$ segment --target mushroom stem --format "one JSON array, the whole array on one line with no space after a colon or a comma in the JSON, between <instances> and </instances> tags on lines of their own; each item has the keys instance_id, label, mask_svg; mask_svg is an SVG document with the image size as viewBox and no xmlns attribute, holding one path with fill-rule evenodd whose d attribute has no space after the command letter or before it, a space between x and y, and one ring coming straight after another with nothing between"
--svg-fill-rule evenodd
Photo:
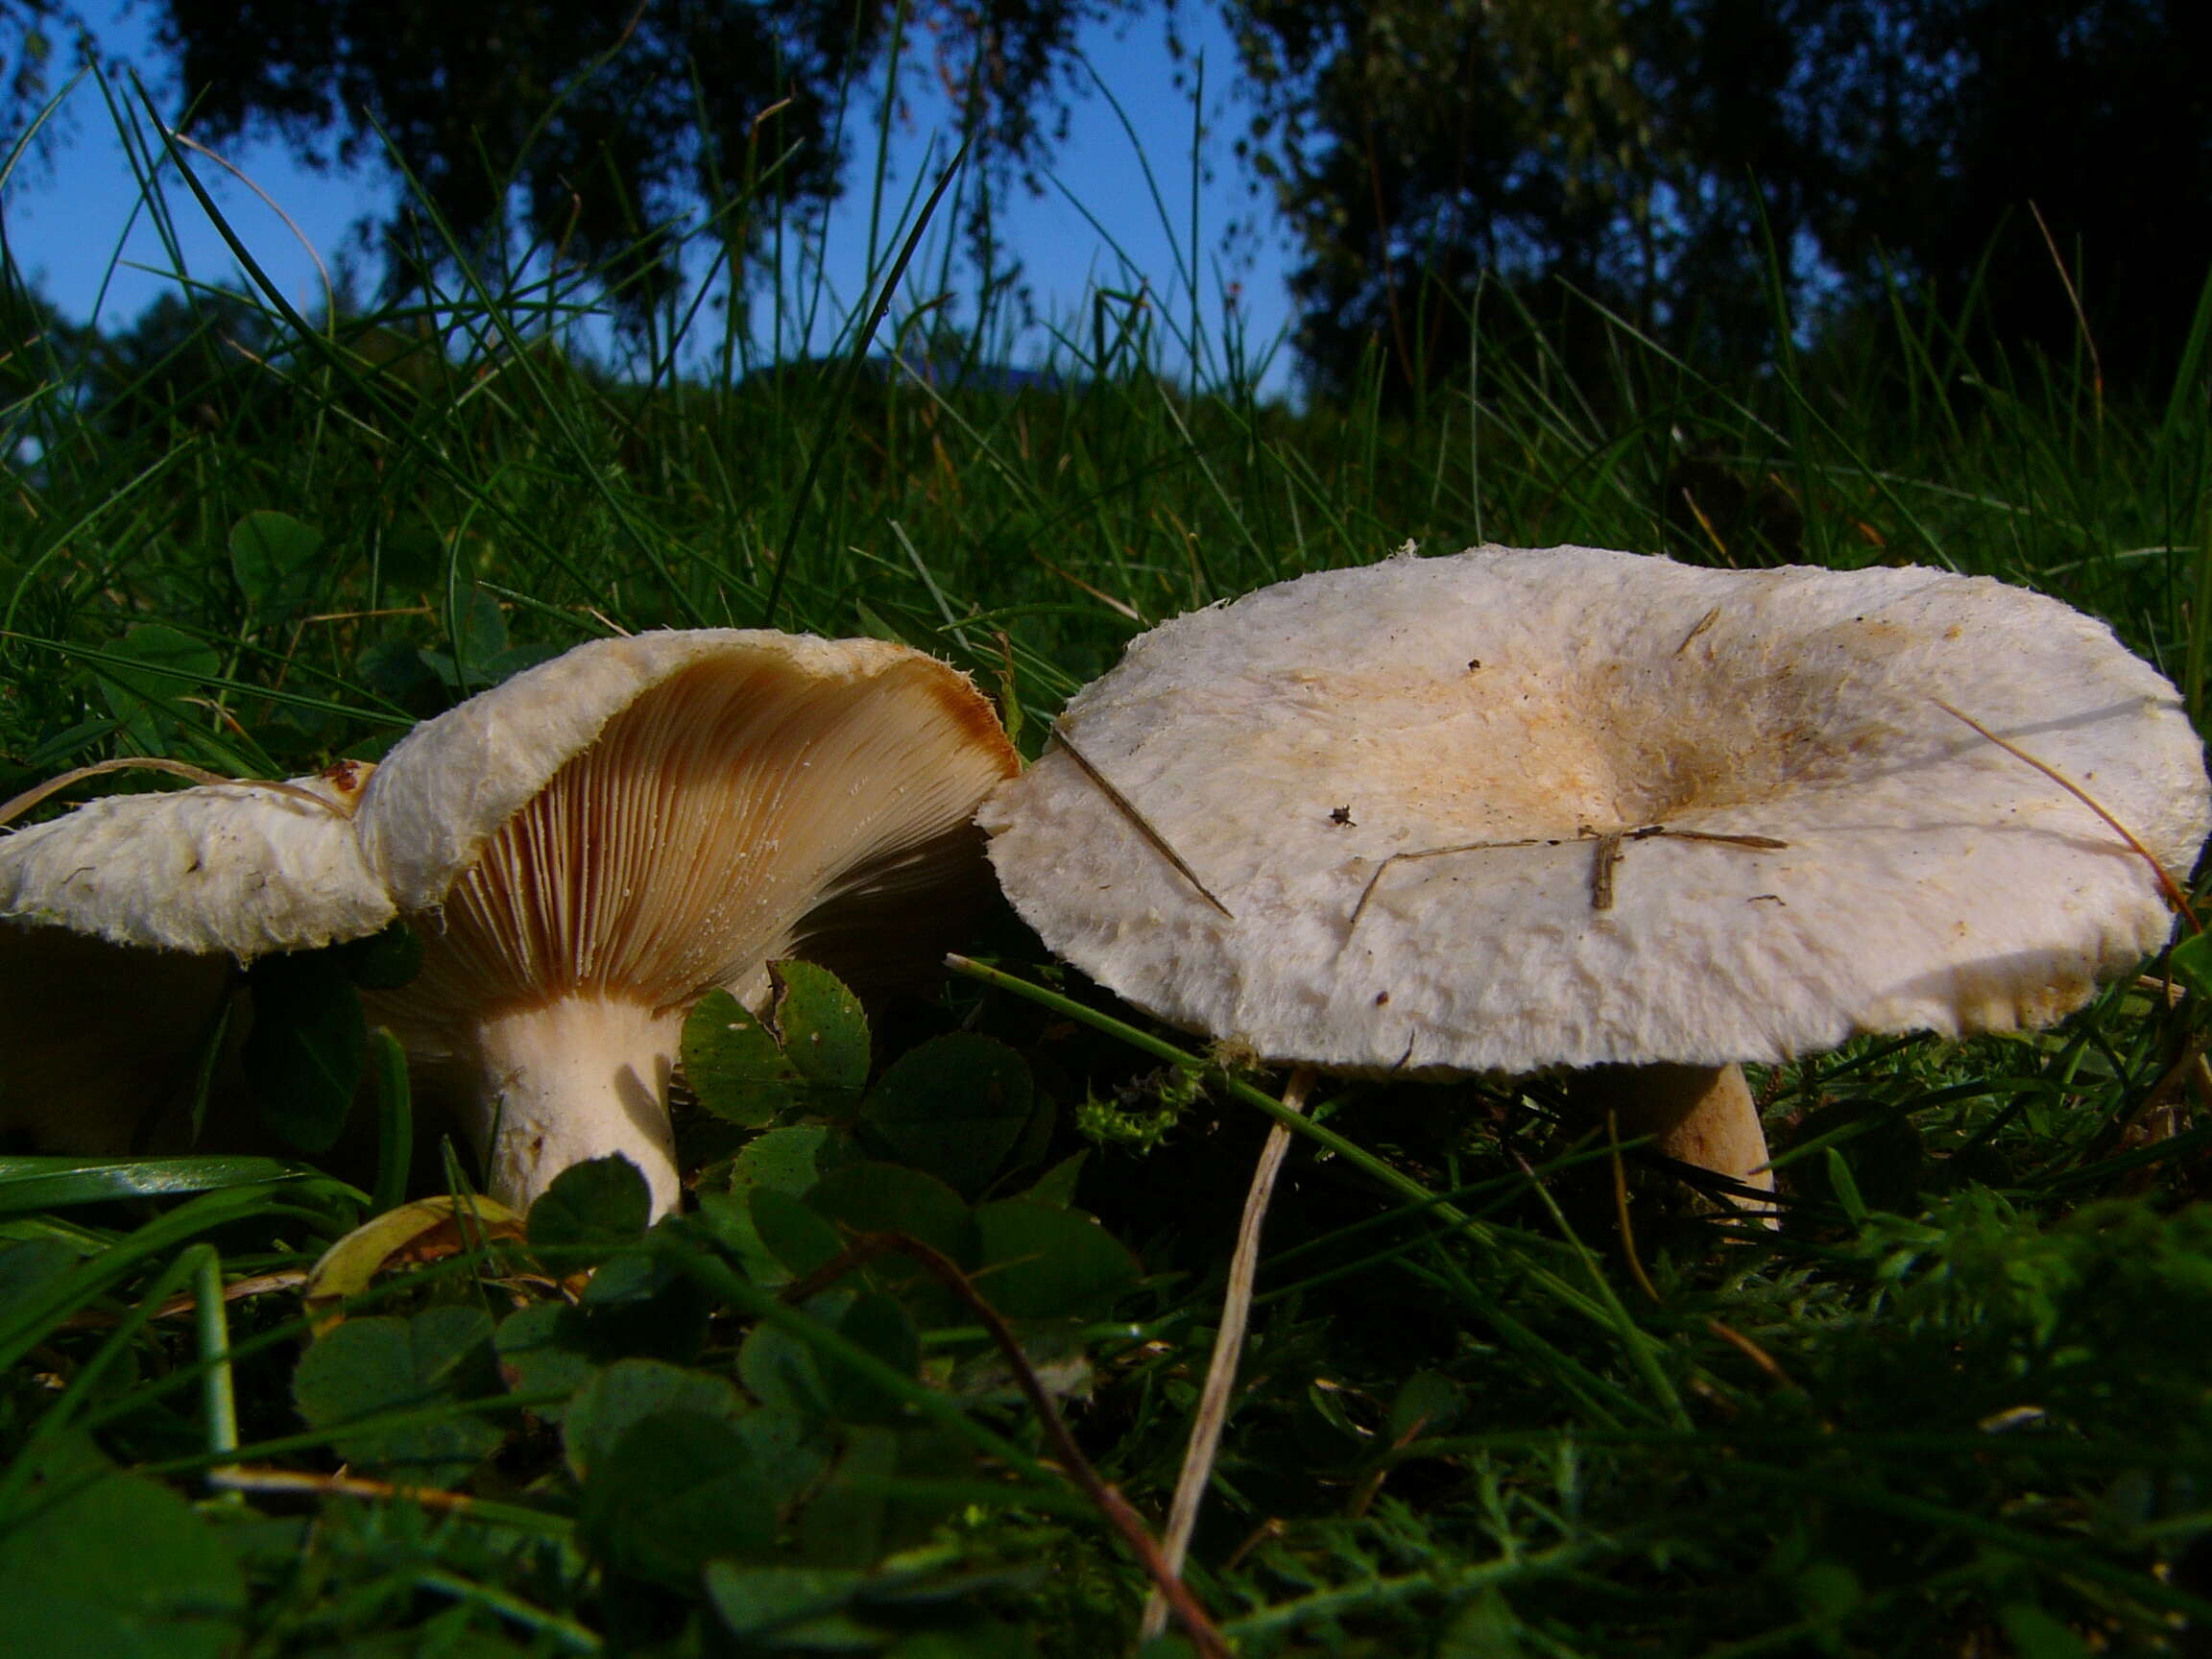
<instances>
[{"instance_id":1,"label":"mushroom stem","mask_svg":"<svg viewBox=\"0 0 2212 1659\"><path fill-rule=\"evenodd\" d=\"M667 1097L682 1024L682 1011L658 1010L638 1002L573 993L487 1017L475 1030L474 1058L480 1073L469 1127L477 1146L490 1195L521 1212L571 1163L620 1152L637 1166L649 1185L654 1217L675 1209L680 1195Z\"/></svg>"},{"instance_id":2,"label":"mushroom stem","mask_svg":"<svg viewBox=\"0 0 2212 1659\"><path fill-rule=\"evenodd\" d=\"M1740 1066L1706 1067L1678 1064L1599 1066L1575 1073L1570 1084L1570 1097L1597 1117L1615 1112L1623 1139L1645 1138L1662 1155L1767 1192L1775 1189L1764 1129ZM1726 1201L1770 1227L1777 1225L1773 1207L1733 1197Z\"/></svg>"}]
</instances>

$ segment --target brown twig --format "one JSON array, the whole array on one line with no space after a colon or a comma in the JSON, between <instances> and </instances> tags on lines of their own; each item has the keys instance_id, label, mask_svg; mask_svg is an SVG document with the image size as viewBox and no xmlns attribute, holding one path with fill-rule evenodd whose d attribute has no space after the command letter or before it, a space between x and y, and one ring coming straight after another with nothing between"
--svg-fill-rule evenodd
<instances>
[{"instance_id":1,"label":"brown twig","mask_svg":"<svg viewBox=\"0 0 2212 1659\"><path fill-rule=\"evenodd\" d=\"M166 128L166 136L170 141L202 156L223 169L250 191L281 221L315 266L325 290L326 313L335 324L338 306L330 270L318 251L315 241L271 193L240 167L181 131Z\"/></svg>"},{"instance_id":2,"label":"brown twig","mask_svg":"<svg viewBox=\"0 0 2212 1659\"><path fill-rule=\"evenodd\" d=\"M295 1288L304 1284L310 1276L302 1270L286 1270L234 1280L225 1286L223 1299L226 1304L275 1291ZM120 1323L124 1315L97 1309L85 1309L71 1315L58 1328L66 1330L109 1328ZM197 1299L194 1293L185 1291L169 1298L151 1316L156 1319L170 1318L197 1310Z\"/></svg>"},{"instance_id":3,"label":"brown twig","mask_svg":"<svg viewBox=\"0 0 2212 1659\"><path fill-rule=\"evenodd\" d=\"M1528 837L1509 840L1484 840L1422 850L1390 854L1379 862L1354 907L1347 924L1347 937L1355 929L1384 875L1395 864L1472 852L1540 845L1559 845L1564 838Z\"/></svg>"},{"instance_id":4,"label":"brown twig","mask_svg":"<svg viewBox=\"0 0 2212 1659\"><path fill-rule=\"evenodd\" d=\"M1145 625L1145 619L1140 611L1125 601L1118 599L1076 576L1033 551L1031 555L1034 561L1046 569L1114 611L1142 626Z\"/></svg>"},{"instance_id":5,"label":"brown twig","mask_svg":"<svg viewBox=\"0 0 2212 1659\"><path fill-rule=\"evenodd\" d=\"M2164 1105L2186 1085L2194 1083L2203 1065L2207 1046L2212 1044L2212 1036L2200 1034L2183 1041L2178 1057L2169 1065L2138 1102L2123 1118L2120 1126L2125 1132Z\"/></svg>"},{"instance_id":6,"label":"brown twig","mask_svg":"<svg viewBox=\"0 0 2212 1659\"><path fill-rule=\"evenodd\" d=\"M1611 909L1614 899L1614 867L1620 862L1624 843L1662 837L1766 851L1788 849L1788 841L1761 835L1713 832L1674 829L1663 824L1649 824L1626 830L1600 831L1588 825L1579 826L1575 837L1535 837L1478 841L1388 854L1378 864L1355 904L1347 924L1347 940L1357 926L1385 873L1395 864L1467 853L1535 846L1561 846L1574 839L1595 842L1590 884L1591 909L1600 911Z\"/></svg>"},{"instance_id":7,"label":"brown twig","mask_svg":"<svg viewBox=\"0 0 2212 1659\"><path fill-rule=\"evenodd\" d=\"M1590 886L1591 908L1595 911L1610 910L1613 904L1615 870L1623 855L1623 847L1625 836L1620 831L1598 833L1593 854Z\"/></svg>"},{"instance_id":8,"label":"brown twig","mask_svg":"<svg viewBox=\"0 0 2212 1659\"><path fill-rule=\"evenodd\" d=\"M2031 199L2029 205L2065 291L2090 361L2092 371L2093 403L2097 422L2101 426L2104 408L2104 381L2100 354L2076 284L2038 205Z\"/></svg>"},{"instance_id":9,"label":"brown twig","mask_svg":"<svg viewBox=\"0 0 2212 1659\"><path fill-rule=\"evenodd\" d=\"M1372 1465L1360 1479L1346 1503L1344 1511L1346 1518L1357 1521L1365 1517L1388 1476L1397 1464L1390 1457L1414 1442L1428 1426L1430 1419L1425 1415L1419 1417L1392 1441L1381 1460Z\"/></svg>"},{"instance_id":10,"label":"brown twig","mask_svg":"<svg viewBox=\"0 0 2212 1659\"><path fill-rule=\"evenodd\" d=\"M406 1502L427 1509L466 1514L477 1507L477 1501L468 1495L433 1487L401 1485L339 1474L322 1474L248 1465L227 1465L208 1469L205 1479L215 1489L251 1493L352 1497L376 1501Z\"/></svg>"},{"instance_id":11,"label":"brown twig","mask_svg":"<svg viewBox=\"0 0 2212 1659\"><path fill-rule=\"evenodd\" d=\"M1721 607L1716 606L1707 611L1684 637L1671 655L1680 656L1699 637L1713 627L1721 614ZM1725 556L1727 551L1703 513L1686 490L1684 494L1692 509L1719 550Z\"/></svg>"},{"instance_id":12,"label":"brown twig","mask_svg":"<svg viewBox=\"0 0 2212 1659\"><path fill-rule=\"evenodd\" d=\"M753 118L748 131L748 144L756 143L758 131L765 123L795 104L797 100L793 97L785 97L764 108Z\"/></svg>"},{"instance_id":13,"label":"brown twig","mask_svg":"<svg viewBox=\"0 0 2212 1659\"><path fill-rule=\"evenodd\" d=\"M71 770L21 793L0 805L0 825L8 824L69 785L91 777L125 770L151 770L180 777L200 785L263 789L306 802L341 819L352 816L349 808L301 786L279 781L232 779L177 760L150 756L106 760Z\"/></svg>"},{"instance_id":14,"label":"brown twig","mask_svg":"<svg viewBox=\"0 0 2212 1659\"><path fill-rule=\"evenodd\" d=\"M1234 1571L1262 1543L1284 1536L1287 1530L1286 1524L1280 1517L1270 1517L1252 1529L1231 1553L1223 1564L1223 1572Z\"/></svg>"},{"instance_id":15,"label":"brown twig","mask_svg":"<svg viewBox=\"0 0 2212 1659\"><path fill-rule=\"evenodd\" d=\"M1799 1392L1799 1386L1766 1350L1756 1342L1715 1318L1707 1318L1704 1325L1710 1334L1734 1348L1753 1363L1779 1388Z\"/></svg>"},{"instance_id":16,"label":"brown twig","mask_svg":"<svg viewBox=\"0 0 2212 1659\"><path fill-rule=\"evenodd\" d=\"M1086 1458L1010 1328L957 1264L926 1243L896 1232L860 1234L844 1253L783 1290L782 1299L796 1304L828 1287L848 1273L886 1254L904 1255L961 1301L989 1333L1044 1430L1061 1468L1123 1540L1204 1659L1230 1659L1227 1641L1168 1561L1142 1520L1117 1488L1100 1478Z\"/></svg>"},{"instance_id":17,"label":"brown twig","mask_svg":"<svg viewBox=\"0 0 2212 1659\"><path fill-rule=\"evenodd\" d=\"M324 613L300 618L302 625L382 619L398 616L432 616L437 613L435 608L428 605L418 605Z\"/></svg>"}]
</instances>

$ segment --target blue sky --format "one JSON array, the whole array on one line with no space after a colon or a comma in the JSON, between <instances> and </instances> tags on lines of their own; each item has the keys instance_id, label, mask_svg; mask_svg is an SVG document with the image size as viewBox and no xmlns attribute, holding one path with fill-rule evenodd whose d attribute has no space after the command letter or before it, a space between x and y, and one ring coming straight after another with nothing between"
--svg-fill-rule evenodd
<instances>
[{"instance_id":1,"label":"blue sky","mask_svg":"<svg viewBox=\"0 0 2212 1659\"><path fill-rule=\"evenodd\" d=\"M1121 32L1094 27L1082 39L1086 57L1129 124L1094 90L1077 93L1068 139L1057 149L1046 193L1008 204L1005 240L1024 264L1028 288L1044 319L1073 320L1094 285L1129 290L1144 280L1178 335L1187 330L1192 304L1187 276L1195 188L1201 321L1210 336L1220 333L1226 284L1236 284L1238 309L1255 352L1276 338L1289 322L1281 234L1242 237L1230 254L1222 241L1231 220L1262 213L1233 153L1250 111L1236 95L1233 49L1215 20L1191 8L1182 20L1188 42L1205 55L1207 121L1193 180L1191 93L1174 84L1162 18L1152 13ZM60 111L60 139L47 165L20 168L0 196L16 262L69 317L115 325L132 318L175 281L170 260L147 215L99 87L81 83ZM222 156L243 179L211 163L201 170L228 221L295 304L311 313L321 308L323 279L309 247L332 269L347 256L353 225L394 202L397 187L381 169L319 175L270 143L228 144ZM949 110L940 100L917 97L894 138L888 202L905 202L919 178L950 152ZM830 296L846 306L863 292L868 232L867 181L859 176L829 223L824 264ZM113 0L91 9L104 57L134 65L168 108L178 93L150 39L145 6ZM184 269L199 281L237 281L237 262L185 192L172 193ZM1264 381L1272 391L1287 389L1290 367L1283 351ZM1046 343L1036 334L1013 347L1016 356L1034 356ZM1166 353L1170 368L1186 368L1188 353L1178 346ZM916 260L934 276L936 259Z\"/></svg>"}]
</instances>

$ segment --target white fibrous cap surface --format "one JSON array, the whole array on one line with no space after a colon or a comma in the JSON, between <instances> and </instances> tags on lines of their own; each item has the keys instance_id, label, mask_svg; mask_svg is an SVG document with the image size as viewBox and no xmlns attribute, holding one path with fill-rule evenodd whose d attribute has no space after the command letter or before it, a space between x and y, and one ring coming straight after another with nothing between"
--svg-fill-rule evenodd
<instances>
[{"instance_id":1,"label":"white fibrous cap surface","mask_svg":"<svg viewBox=\"0 0 2212 1659\"><path fill-rule=\"evenodd\" d=\"M244 781L94 800L62 816L0 837L0 917L93 935L115 944L250 960L266 953L323 946L374 932L397 913L388 894L363 859L350 819L354 775L371 769L349 763L330 774L291 780L291 786L315 800Z\"/></svg>"},{"instance_id":2,"label":"white fibrous cap surface","mask_svg":"<svg viewBox=\"0 0 2212 1659\"><path fill-rule=\"evenodd\" d=\"M391 753L364 799L361 819L370 855L406 909L427 913L428 956L421 979L383 1000L401 1020L426 1024L572 996L676 1009L716 985L746 995L765 988L765 963L799 948L823 912L959 878L963 863L980 871L970 823L976 803L1016 762L989 705L963 675L921 653L887 643L712 629L594 642L522 675L423 727Z\"/></svg>"},{"instance_id":3,"label":"white fibrous cap surface","mask_svg":"<svg viewBox=\"0 0 2212 1659\"><path fill-rule=\"evenodd\" d=\"M1565 547L1478 550L1306 576L1157 627L1068 707L1064 735L1232 914L1216 911L1065 748L998 789L981 814L1002 886L1049 947L1131 1001L1176 1024L1248 1045L1265 1058L1364 1070L1519 1072L1561 1064L1777 1060L1868 1032L2000 1030L2056 1020L2166 939L2171 919L2155 875L2106 825L2052 781L1943 710L1950 704L2079 784L2184 881L2212 819L2201 750L2172 685L2088 615L1997 581L1917 568L1713 570L1628 553Z\"/></svg>"}]
</instances>

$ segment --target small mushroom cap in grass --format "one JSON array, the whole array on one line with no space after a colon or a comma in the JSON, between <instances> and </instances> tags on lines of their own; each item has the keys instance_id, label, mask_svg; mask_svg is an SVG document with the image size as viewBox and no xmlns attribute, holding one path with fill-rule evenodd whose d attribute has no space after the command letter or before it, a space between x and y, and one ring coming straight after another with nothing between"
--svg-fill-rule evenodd
<instances>
[{"instance_id":1,"label":"small mushroom cap in grass","mask_svg":"<svg viewBox=\"0 0 2212 1659\"><path fill-rule=\"evenodd\" d=\"M2171 917L2156 874L2083 804L1948 711L1953 705L2096 797L2168 870L2185 876L2212 821L2201 752L2172 685L2096 621L2052 599L1993 581L1919 568L1714 570L1618 551L1476 549L1302 577L1157 627L1067 709L1064 746L997 792L981 814L1002 886L1047 945L1130 1001L1173 1023L1243 1043L1265 1058L1371 1073L1521 1073L1551 1067L1778 1061L1867 1032L2001 1030L2056 1021L2166 940Z\"/></svg>"},{"instance_id":2,"label":"small mushroom cap in grass","mask_svg":"<svg viewBox=\"0 0 2212 1659\"><path fill-rule=\"evenodd\" d=\"M346 761L327 772L276 785L247 781L97 799L57 819L12 831L0 841L0 916L20 925L59 926L122 946L250 960L274 952L317 947L372 933L393 921L397 911L385 884L370 871L351 821L373 766Z\"/></svg>"},{"instance_id":3,"label":"small mushroom cap in grass","mask_svg":"<svg viewBox=\"0 0 2212 1659\"><path fill-rule=\"evenodd\" d=\"M60 818L0 836L0 1049L8 1058L0 1089L0 1131L36 1147L104 1154L181 1144L204 1043L233 985L230 963L373 933L395 919L395 904L363 860L350 819L372 766L348 763L278 785L247 781L95 800Z\"/></svg>"}]
</instances>

